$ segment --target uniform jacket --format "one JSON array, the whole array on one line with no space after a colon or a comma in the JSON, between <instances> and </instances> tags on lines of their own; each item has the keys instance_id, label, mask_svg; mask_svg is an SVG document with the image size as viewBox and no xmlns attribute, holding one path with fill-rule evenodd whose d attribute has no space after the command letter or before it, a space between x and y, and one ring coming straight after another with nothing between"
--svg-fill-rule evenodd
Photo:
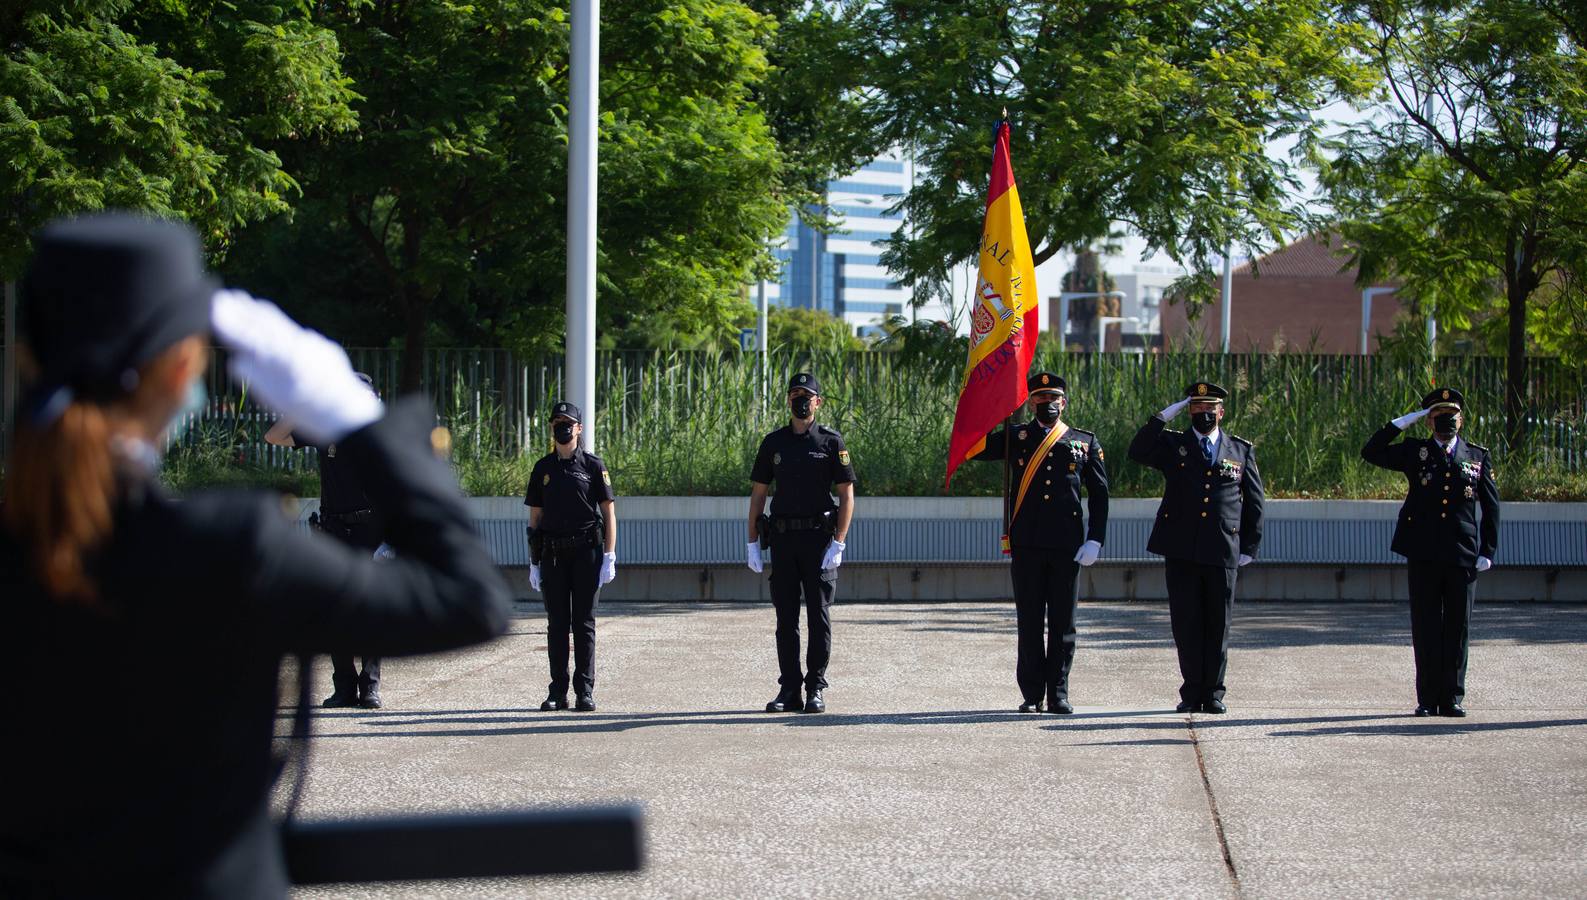
<instances>
[{"instance_id":1,"label":"uniform jacket","mask_svg":"<svg viewBox=\"0 0 1587 900\"><path fill-rule=\"evenodd\" d=\"M1196 432L1167 430L1165 420L1153 414L1136 434L1127 450L1132 461L1161 470L1165 477L1165 491L1148 542L1148 551L1172 559L1225 567L1236 567L1240 554L1256 557L1262 534L1264 491L1252 444L1223 430L1217 457L1208 467Z\"/></svg>"},{"instance_id":2,"label":"uniform jacket","mask_svg":"<svg viewBox=\"0 0 1587 900\"><path fill-rule=\"evenodd\" d=\"M570 459L563 461L554 450L535 462L530 475L524 501L525 506L542 508L540 527L551 533L565 534L582 532L603 525L601 503L615 500L608 468L600 457L576 447Z\"/></svg>"},{"instance_id":3,"label":"uniform jacket","mask_svg":"<svg viewBox=\"0 0 1587 900\"><path fill-rule=\"evenodd\" d=\"M1093 540L1105 545L1109 499L1109 484L1104 461L1105 453L1095 434L1071 427L1057 439L1033 479L1009 531L1011 548L1051 549L1072 555L1085 540ZM1023 475L1049 430L1035 420L1015 426L1011 448L1002 428L987 436L985 448L971 459L987 461L1003 461L1006 447L1013 451L1009 494L1016 498ZM1086 491L1089 520L1082 513L1081 486Z\"/></svg>"},{"instance_id":4,"label":"uniform jacket","mask_svg":"<svg viewBox=\"0 0 1587 900\"><path fill-rule=\"evenodd\" d=\"M100 592L102 610L55 603L35 581L23 545L0 531L0 682L7 685L7 740L0 742L0 771L10 773L0 808L0 896L283 897L287 886L277 831L266 804L274 772L271 747L280 712L277 679L282 655L351 649L386 657L447 649L484 641L506 630L510 594L474 530L449 468L431 451L432 412L422 399L395 403L384 418L341 441L338 450L357 462L370 497L387 515L386 538L398 555L383 563L324 536L307 534L283 512L280 496L259 492L198 493L177 503L151 487L130 490L115 511L113 535L90 568Z\"/></svg>"},{"instance_id":5,"label":"uniform jacket","mask_svg":"<svg viewBox=\"0 0 1587 900\"><path fill-rule=\"evenodd\" d=\"M1380 467L1405 473L1409 490L1398 517L1391 550L1411 561L1444 563L1474 569L1478 556L1495 558L1500 518L1499 500L1488 451L1457 436L1452 457L1431 438L1412 438L1394 443L1402 431L1390 422L1372 436L1361 451L1364 460Z\"/></svg>"},{"instance_id":6,"label":"uniform jacket","mask_svg":"<svg viewBox=\"0 0 1587 900\"><path fill-rule=\"evenodd\" d=\"M799 434L789 425L767 434L759 447L750 476L753 483L775 485L771 501L771 513L774 517L789 518L815 517L838 509L837 499L831 492L832 485L850 483L856 480L855 471L841 434L836 429L813 422L804 435Z\"/></svg>"}]
</instances>

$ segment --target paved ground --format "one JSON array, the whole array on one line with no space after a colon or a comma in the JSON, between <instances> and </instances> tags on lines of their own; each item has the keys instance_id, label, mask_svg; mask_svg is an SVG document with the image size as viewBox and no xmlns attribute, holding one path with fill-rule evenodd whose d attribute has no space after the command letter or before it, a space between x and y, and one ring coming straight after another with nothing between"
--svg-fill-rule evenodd
<instances>
[{"instance_id":1,"label":"paved ground","mask_svg":"<svg viewBox=\"0 0 1587 900\"><path fill-rule=\"evenodd\" d=\"M771 610L757 605L603 607L597 714L542 713L545 633L541 611L525 604L509 636L477 651L386 663L386 710L321 714L305 816L632 800L646 806L650 866L639 876L302 890L296 896L799 897L854 896L1581 896L1587 882L1587 606L1481 606L1474 629L1467 720L1415 720L1407 615L1401 605L1242 605L1237 609L1227 717L1173 714L1177 673L1164 605L1084 605L1072 690L1078 713L1066 718L1014 714L1012 610L1001 605L838 605L827 715L771 715L758 711L775 692Z\"/></svg>"}]
</instances>

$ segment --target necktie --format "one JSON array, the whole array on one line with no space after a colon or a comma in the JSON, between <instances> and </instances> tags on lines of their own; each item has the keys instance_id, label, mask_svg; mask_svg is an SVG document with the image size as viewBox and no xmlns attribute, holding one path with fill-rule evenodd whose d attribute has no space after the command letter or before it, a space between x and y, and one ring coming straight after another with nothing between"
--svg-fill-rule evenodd
<instances>
[{"instance_id":1,"label":"necktie","mask_svg":"<svg viewBox=\"0 0 1587 900\"><path fill-rule=\"evenodd\" d=\"M1209 437L1204 436L1201 440L1204 457L1209 466L1213 462L1213 452L1212 443Z\"/></svg>"}]
</instances>

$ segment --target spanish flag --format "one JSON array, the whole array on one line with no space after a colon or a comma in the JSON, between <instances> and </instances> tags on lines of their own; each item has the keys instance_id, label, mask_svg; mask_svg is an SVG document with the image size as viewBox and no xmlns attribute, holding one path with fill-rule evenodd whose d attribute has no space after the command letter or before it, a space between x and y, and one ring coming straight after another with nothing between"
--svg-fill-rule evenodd
<instances>
[{"instance_id":1,"label":"spanish flag","mask_svg":"<svg viewBox=\"0 0 1587 900\"><path fill-rule=\"evenodd\" d=\"M1038 313L1035 269L1011 164L1009 146L1010 126L1005 119L996 129L990 185L979 255L979 277L973 304L968 360L951 434L945 486L951 486L951 477L960 464L983 449L986 435L1027 399L1026 377L1033 359L1038 331Z\"/></svg>"}]
</instances>

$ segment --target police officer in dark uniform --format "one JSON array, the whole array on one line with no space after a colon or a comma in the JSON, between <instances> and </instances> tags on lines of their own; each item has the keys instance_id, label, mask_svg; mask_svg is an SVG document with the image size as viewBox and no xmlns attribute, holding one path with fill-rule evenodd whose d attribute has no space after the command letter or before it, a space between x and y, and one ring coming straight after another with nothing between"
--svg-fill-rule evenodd
<instances>
[{"instance_id":1,"label":"police officer in dark uniform","mask_svg":"<svg viewBox=\"0 0 1587 900\"><path fill-rule=\"evenodd\" d=\"M282 418L265 435L266 442L285 447L312 446L316 451L321 482L320 508L310 519L311 527L367 554L372 553L383 544L381 519L365 491L356 466L340 455L336 443L316 444L292 430L291 422ZM381 708L380 683L381 666L379 656L362 656L362 671L355 666L354 653L345 651L331 653L333 668L333 692L321 705L328 708L350 707ZM374 394L373 379L365 373L356 372L354 376Z\"/></svg>"},{"instance_id":2,"label":"police officer in dark uniform","mask_svg":"<svg viewBox=\"0 0 1587 900\"><path fill-rule=\"evenodd\" d=\"M752 488L748 524L748 568L759 574L763 569L762 544L772 551L771 595L776 613L776 640L781 690L766 708L768 712L799 711L816 714L825 711L824 693L831 646L830 611L854 507L854 469L841 435L832 428L816 424L815 417L823 402L819 382L812 373L798 373L790 380L787 397L791 413L790 424L767 435L760 444L751 473ZM799 609L805 605L809 630L807 672L800 673ZM775 481L777 488L769 517L762 515L769 487Z\"/></svg>"},{"instance_id":3,"label":"police officer in dark uniform","mask_svg":"<svg viewBox=\"0 0 1587 900\"><path fill-rule=\"evenodd\" d=\"M565 401L554 404L551 425L556 449L534 463L524 501L529 508L530 586L543 593L547 610L548 650L551 681L542 711L566 710L569 685L568 658L569 631L573 630L574 670L572 678L576 711L595 711L595 614L599 589L616 577L616 523L614 497L608 469L600 458L579 448L582 412L576 405Z\"/></svg>"},{"instance_id":4,"label":"police officer in dark uniform","mask_svg":"<svg viewBox=\"0 0 1587 900\"><path fill-rule=\"evenodd\" d=\"M1490 569L1496 552L1500 517L1499 501L1489 451L1460 437L1464 399L1459 391L1441 387L1424 396L1421 409L1395 419L1376 432L1361 450L1363 459L1376 466L1405 473L1409 489L1398 518L1391 549L1407 559L1417 698L1416 716L1463 717L1469 630L1477 573ZM1432 437L1394 440L1416 421L1430 415Z\"/></svg>"},{"instance_id":5,"label":"police officer in dark uniform","mask_svg":"<svg viewBox=\"0 0 1587 900\"><path fill-rule=\"evenodd\" d=\"M1252 443L1221 430L1227 392L1217 384L1201 381L1188 386L1185 397L1151 417L1134 436L1128 451L1131 459L1164 472L1165 490L1148 543L1148 551L1164 556L1172 627L1183 681L1178 712L1225 713L1225 678L1229 634L1237 569L1254 560L1261 539L1264 493ZM1193 430L1186 432L1165 430L1168 421L1189 406Z\"/></svg>"},{"instance_id":6,"label":"police officer in dark uniform","mask_svg":"<svg viewBox=\"0 0 1587 900\"><path fill-rule=\"evenodd\" d=\"M988 435L984 449L971 459L994 461L1012 460L1011 484L1016 507L1008 535L1018 633L1017 680L1024 699L1020 712L1041 712L1043 696L1049 713L1068 714L1074 712L1068 698L1068 678L1075 651L1079 568L1096 562L1106 538L1109 492L1104 450L1095 434L1068 426L1060 417L1067 406L1067 381L1051 372L1040 372L1027 378L1032 420L1016 426L1012 443L1001 428ZM1085 488L1090 514L1088 523L1082 511L1081 487Z\"/></svg>"},{"instance_id":7,"label":"police officer in dark uniform","mask_svg":"<svg viewBox=\"0 0 1587 900\"><path fill-rule=\"evenodd\" d=\"M384 406L358 382L341 348L293 322L272 305L218 286L204 274L198 239L189 227L125 214L99 214L45 228L22 284L23 335L40 370L21 411L6 475L0 566L0 677L9 690L0 766L7 780L0 808L0 897L84 897L285 898L289 887L279 831L270 804L283 654L324 652L354 644L388 656L458 648L501 634L507 626L511 595L474 529L456 482L432 448L433 410L419 397ZM380 563L337 542L302 535L273 492L224 490L169 497L159 482L160 449L172 421L201 397L211 333L249 394L361 469L371 497L384 512L396 559ZM196 675L203 680L196 704L168 698Z\"/></svg>"}]
</instances>

